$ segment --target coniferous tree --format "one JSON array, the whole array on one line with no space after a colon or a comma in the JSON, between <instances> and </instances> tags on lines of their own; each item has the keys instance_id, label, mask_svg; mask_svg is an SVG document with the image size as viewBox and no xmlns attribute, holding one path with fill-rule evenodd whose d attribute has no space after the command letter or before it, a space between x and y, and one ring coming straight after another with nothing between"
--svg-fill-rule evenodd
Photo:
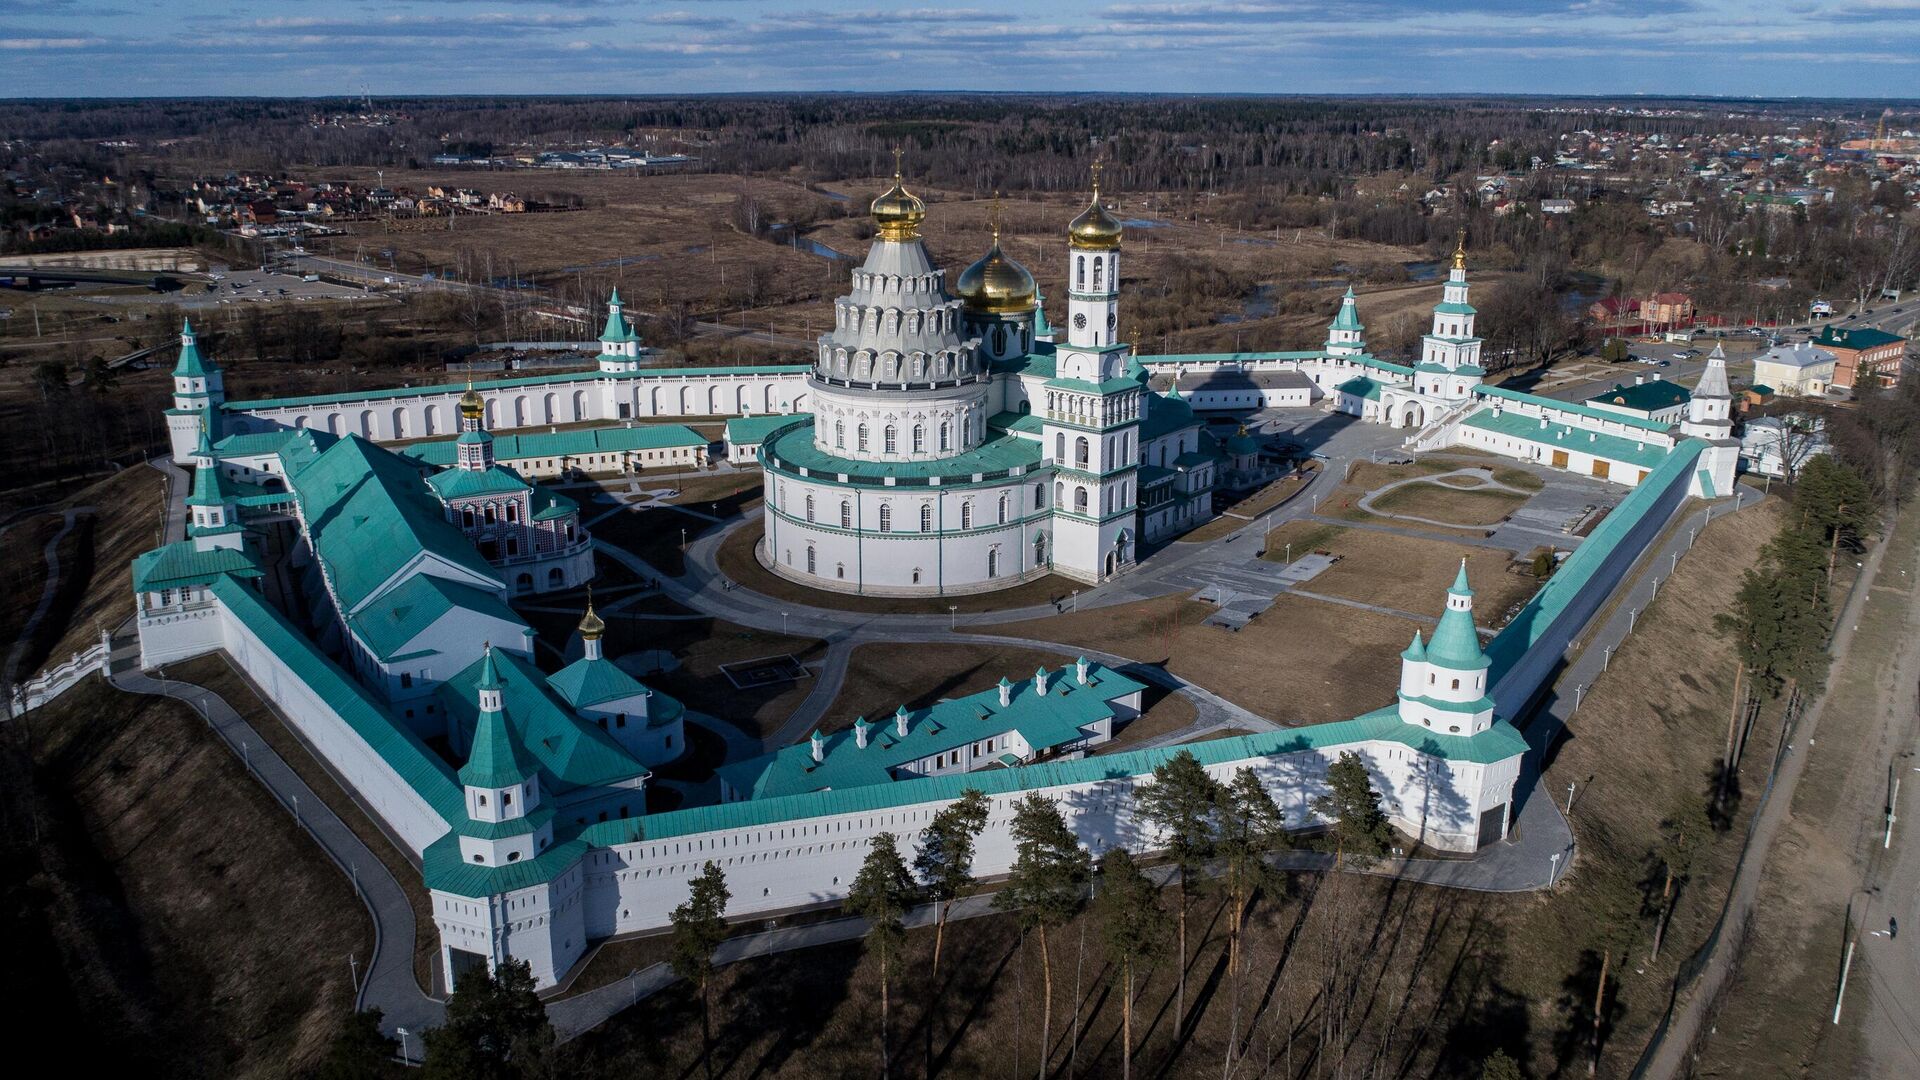
<instances>
[{"instance_id":1,"label":"coniferous tree","mask_svg":"<svg viewBox=\"0 0 1920 1080\"><path fill-rule=\"evenodd\" d=\"M1704 800L1696 793L1682 791L1660 823L1660 835L1656 853L1663 871L1663 884L1656 912L1649 962L1657 961L1666 925L1670 916L1677 886L1689 875L1700 849L1711 834L1712 824Z\"/></svg>"},{"instance_id":2,"label":"coniferous tree","mask_svg":"<svg viewBox=\"0 0 1920 1080\"><path fill-rule=\"evenodd\" d=\"M691 880L689 899L671 911L672 937L670 964L675 975L697 983L701 1003L703 1048L702 1056L707 1077L712 1077L711 1009L709 989L714 966L712 953L728 936L724 914L731 897L723 873L714 862L708 860L700 874Z\"/></svg>"},{"instance_id":3,"label":"coniferous tree","mask_svg":"<svg viewBox=\"0 0 1920 1080\"><path fill-rule=\"evenodd\" d=\"M1160 889L1141 870L1136 860L1123 848L1113 848L1100 861L1100 887L1094 902L1103 926L1109 960L1118 970L1123 985L1122 1080L1130 1080L1133 1047L1132 1022L1137 967L1151 960L1164 943L1169 919L1160 902Z\"/></svg>"},{"instance_id":4,"label":"coniferous tree","mask_svg":"<svg viewBox=\"0 0 1920 1080\"><path fill-rule=\"evenodd\" d=\"M1216 844L1215 823L1219 786L1189 750L1182 750L1153 769L1152 780L1135 791L1136 813L1159 833L1176 868L1178 948L1179 955L1175 1028L1177 1035L1184 1030L1187 956L1187 924L1191 898L1190 879L1214 853Z\"/></svg>"},{"instance_id":5,"label":"coniferous tree","mask_svg":"<svg viewBox=\"0 0 1920 1080\"><path fill-rule=\"evenodd\" d=\"M513 1080L534 1074L554 1046L554 1033L543 1004L534 992L534 981L527 961L507 960L493 974L480 967L461 974L448 1001L445 1023L425 1032L425 1077L470 1080Z\"/></svg>"},{"instance_id":6,"label":"coniferous tree","mask_svg":"<svg viewBox=\"0 0 1920 1080\"><path fill-rule=\"evenodd\" d=\"M1481 1080L1523 1080L1518 1063L1504 1051L1496 1050L1485 1059L1482 1066Z\"/></svg>"},{"instance_id":7,"label":"coniferous tree","mask_svg":"<svg viewBox=\"0 0 1920 1080\"><path fill-rule=\"evenodd\" d=\"M972 867L977 836L984 827L988 816L988 798L977 789L967 789L955 802L936 813L922 836L914 861L914 870L929 899L936 904L936 932L932 971L937 976L941 957L944 929L951 902L973 884Z\"/></svg>"},{"instance_id":8,"label":"coniferous tree","mask_svg":"<svg viewBox=\"0 0 1920 1080\"><path fill-rule=\"evenodd\" d=\"M867 947L879 956L881 988L881 1075L883 1079L890 1075L890 977L905 941L905 931L901 920L913 896L914 885L893 833L881 832L873 838L868 854L851 888L846 906L849 911L868 921Z\"/></svg>"},{"instance_id":9,"label":"coniferous tree","mask_svg":"<svg viewBox=\"0 0 1920 1080\"><path fill-rule=\"evenodd\" d=\"M1050 1070L1052 985L1048 930L1065 924L1081 909L1090 868L1088 854L1071 831L1056 804L1038 793L1031 793L1016 804L1011 830L1016 856L1006 883L993 899L996 907L1017 912L1022 930L1037 932L1043 968L1043 1016L1039 1076L1045 1080Z\"/></svg>"},{"instance_id":10,"label":"coniferous tree","mask_svg":"<svg viewBox=\"0 0 1920 1080\"><path fill-rule=\"evenodd\" d=\"M1225 865L1225 878L1229 901L1228 975L1233 981L1232 1027L1226 1050L1225 1071L1230 1072L1239 1041L1241 976L1245 966L1242 952L1243 930L1247 912L1255 893L1283 879L1268 858L1289 845L1282 812L1250 767L1241 767L1219 793L1218 849Z\"/></svg>"},{"instance_id":11,"label":"coniferous tree","mask_svg":"<svg viewBox=\"0 0 1920 1080\"><path fill-rule=\"evenodd\" d=\"M1336 846L1337 861L1350 857L1362 865L1384 853L1392 837L1392 831L1380 806L1381 795L1373 787L1364 763L1357 753L1346 751L1328 769L1328 794L1316 797L1312 805L1315 812L1331 821L1330 834Z\"/></svg>"}]
</instances>

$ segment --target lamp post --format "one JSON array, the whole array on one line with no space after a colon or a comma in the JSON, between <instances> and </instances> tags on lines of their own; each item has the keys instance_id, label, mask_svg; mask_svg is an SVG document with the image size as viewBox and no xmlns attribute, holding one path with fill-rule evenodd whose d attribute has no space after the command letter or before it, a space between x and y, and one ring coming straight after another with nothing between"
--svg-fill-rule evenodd
<instances>
[{"instance_id":1,"label":"lamp post","mask_svg":"<svg viewBox=\"0 0 1920 1080\"><path fill-rule=\"evenodd\" d=\"M783 623L783 636L788 632L788 612L784 610L781 612Z\"/></svg>"},{"instance_id":2,"label":"lamp post","mask_svg":"<svg viewBox=\"0 0 1920 1080\"><path fill-rule=\"evenodd\" d=\"M401 1043L401 1058L404 1064L411 1065L411 1058L409 1053L407 1040L410 1033L405 1027L397 1027L395 1033L399 1036Z\"/></svg>"},{"instance_id":3,"label":"lamp post","mask_svg":"<svg viewBox=\"0 0 1920 1080\"><path fill-rule=\"evenodd\" d=\"M1072 611L1077 614L1077 595L1079 590L1077 588L1072 591Z\"/></svg>"},{"instance_id":4,"label":"lamp post","mask_svg":"<svg viewBox=\"0 0 1920 1080\"><path fill-rule=\"evenodd\" d=\"M950 632L957 629L957 605L949 605L950 617Z\"/></svg>"},{"instance_id":5,"label":"lamp post","mask_svg":"<svg viewBox=\"0 0 1920 1080\"><path fill-rule=\"evenodd\" d=\"M1549 880L1547 885L1550 889L1555 882L1557 875L1557 865L1561 857L1560 852L1556 852L1550 855L1550 869Z\"/></svg>"}]
</instances>

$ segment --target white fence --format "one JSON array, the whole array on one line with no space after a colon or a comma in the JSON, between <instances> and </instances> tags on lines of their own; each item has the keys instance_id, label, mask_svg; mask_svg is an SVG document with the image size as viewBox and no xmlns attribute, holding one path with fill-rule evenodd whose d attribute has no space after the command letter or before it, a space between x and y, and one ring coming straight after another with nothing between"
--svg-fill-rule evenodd
<instances>
[{"instance_id":1,"label":"white fence","mask_svg":"<svg viewBox=\"0 0 1920 1080\"><path fill-rule=\"evenodd\" d=\"M107 666L112 650L110 635L103 631L100 643L82 652L75 653L66 661L15 687L13 692L11 714L17 716L52 701L82 678L96 670L102 670Z\"/></svg>"}]
</instances>

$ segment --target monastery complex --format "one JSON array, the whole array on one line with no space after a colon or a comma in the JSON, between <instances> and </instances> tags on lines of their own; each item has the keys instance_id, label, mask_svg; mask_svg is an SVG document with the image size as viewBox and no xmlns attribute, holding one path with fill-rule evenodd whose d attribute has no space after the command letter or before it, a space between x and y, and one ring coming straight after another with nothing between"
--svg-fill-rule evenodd
<instances>
[{"instance_id":1,"label":"monastery complex","mask_svg":"<svg viewBox=\"0 0 1920 1080\"><path fill-rule=\"evenodd\" d=\"M687 751L687 710L601 652L605 624L586 606L577 661L546 671L516 600L590 584L596 539L556 479L710 465L708 440L670 418L731 416L723 457L764 474L764 565L812 589L902 596L986 592L1052 573L1095 585L1129 574L1148 550L1211 519L1215 493L1263 480L1255 441L1209 435L1202 413L1265 406L1316 408L1403 430L1414 452L1462 445L1633 489L1502 632L1483 644L1465 567L1444 596L1407 597L1406 607L1439 614L1431 636L1414 635L1379 706L1347 720L1189 746L1217 777L1250 765L1298 829L1312 827L1328 764L1346 750L1365 759L1395 826L1424 845L1466 854L1506 837L1528 744L1516 728L1579 633L1686 499L1728 496L1737 457L1724 364L1716 358L1673 420L1537 397L1486 384L1463 250L1456 252L1413 366L1374 358L1351 290L1316 351L1144 356L1119 339L1123 229L1095 192L1067 234L1069 292L1057 330L1028 271L995 245L949 284L918 234L927 209L897 177L871 207L878 235L807 366L657 367L613 295L595 370L475 383L254 401L227 401L218 366L183 328L168 419L174 462L193 469L187 537L139 556L132 569L143 667L223 651L421 863L437 927L440 977L517 957L551 987L609 935L662 928L707 860L726 871L734 917L790 911L843 899L876 832L915 839L934 813L972 787L993 802L975 870L988 877L1009 868L1012 802L1031 790L1056 795L1080 838L1096 848L1138 835L1130 792L1173 748L1086 756L1142 710L1143 681L1085 658L1007 678L983 693L871 718L720 767L720 802L648 814L644 795L653 770Z\"/></svg>"}]
</instances>

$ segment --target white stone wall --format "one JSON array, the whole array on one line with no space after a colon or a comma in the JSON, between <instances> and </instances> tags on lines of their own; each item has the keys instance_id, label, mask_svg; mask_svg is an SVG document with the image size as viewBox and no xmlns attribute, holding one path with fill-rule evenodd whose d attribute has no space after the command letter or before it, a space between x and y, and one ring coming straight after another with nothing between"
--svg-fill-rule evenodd
<instances>
[{"instance_id":1,"label":"white stone wall","mask_svg":"<svg viewBox=\"0 0 1920 1080\"><path fill-rule=\"evenodd\" d=\"M875 834L895 833L909 860L921 834L947 799L872 811L816 817L596 848L553 884L553 911L541 888L506 894L509 919L522 925L508 934L515 956L532 962L537 979L545 986L579 958L587 940L666 927L670 910L686 900L690 881L710 859L724 871L732 897L727 915L739 918L843 901ZM1326 768L1345 749L1363 756L1394 825L1438 849L1469 852L1477 846L1481 813L1509 806L1520 758L1488 766L1427 757L1399 743L1365 743L1241 760L1208 767L1224 783L1242 766L1251 766L1274 796L1292 830L1324 825L1311 809L1312 799L1324 793ZM1138 851L1157 849L1161 840L1133 816L1134 790L1142 778L1128 777L1037 789L1058 803L1078 838L1096 854L1117 845ZM1007 874L1015 857L1009 830L1014 806L1027 792L992 795L989 821L977 844L975 874L986 879ZM486 909L486 903L435 894L436 919L447 927L455 910ZM580 903L571 907L568 882L581 874ZM582 938L568 915L583 909Z\"/></svg>"},{"instance_id":2,"label":"white stone wall","mask_svg":"<svg viewBox=\"0 0 1920 1080\"><path fill-rule=\"evenodd\" d=\"M856 460L878 462L925 462L958 455L977 448L986 439L988 384L978 383L881 397L865 392L851 392L823 385L813 389L814 445L824 453ZM895 450L887 452L884 433L890 426L896 431ZM939 438L942 423L949 425L949 449L941 450ZM921 450L914 450L913 433L916 426L923 431ZM864 450L859 443L859 430L865 424L869 436Z\"/></svg>"}]
</instances>

